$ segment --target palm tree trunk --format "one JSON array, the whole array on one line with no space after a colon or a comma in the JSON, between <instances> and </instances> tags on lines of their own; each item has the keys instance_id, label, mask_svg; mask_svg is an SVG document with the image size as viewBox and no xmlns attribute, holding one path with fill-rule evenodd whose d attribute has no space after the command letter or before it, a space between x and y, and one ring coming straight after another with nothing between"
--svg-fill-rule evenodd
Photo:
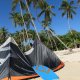
<instances>
[{"instance_id":1,"label":"palm tree trunk","mask_svg":"<svg viewBox=\"0 0 80 80\"><path fill-rule=\"evenodd\" d=\"M48 36L52 47L52 49L54 49L53 44L50 38L49 34L48 32ZM53 38L53 41L57 51L58 51L58 50L55 40Z\"/></svg>"},{"instance_id":2,"label":"palm tree trunk","mask_svg":"<svg viewBox=\"0 0 80 80\"><path fill-rule=\"evenodd\" d=\"M20 9L23 22L25 31L26 31L27 39L28 37L28 33L26 29L26 26L23 16L21 5L20 1L19 3L20 5Z\"/></svg>"},{"instance_id":3,"label":"palm tree trunk","mask_svg":"<svg viewBox=\"0 0 80 80\"><path fill-rule=\"evenodd\" d=\"M49 35L49 33L47 33L48 35L49 40L51 44L53 50L53 45L51 39Z\"/></svg>"},{"instance_id":4,"label":"palm tree trunk","mask_svg":"<svg viewBox=\"0 0 80 80\"><path fill-rule=\"evenodd\" d=\"M40 39L36 26L34 23L33 19L28 6L27 1L28 0L25 0L27 9L30 15L32 23L36 32L38 38L40 41Z\"/></svg>"},{"instance_id":5,"label":"palm tree trunk","mask_svg":"<svg viewBox=\"0 0 80 80\"><path fill-rule=\"evenodd\" d=\"M20 1L19 1L21 14L24 26L23 36L24 38L23 37L24 41L24 45L26 41L25 38L25 36L24 35L26 30L27 40L28 38L28 33L26 29L26 25L24 20L22 10ZM25 52L26 50L26 45L25 47Z\"/></svg>"},{"instance_id":6,"label":"palm tree trunk","mask_svg":"<svg viewBox=\"0 0 80 80\"><path fill-rule=\"evenodd\" d=\"M72 30L70 25L70 21L68 17L68 22L69 30L71 34L72 35L73 35ZM73 41L75 47L76 49L76 43L74 37L73 39L72 37Z\"/></svg>"},{"instance_id":7,"label":"palm tree trunk","mask_svg":"<svg viewBox=\"0 0 80 80\"><path fill-rule=\"evenodd\" d=\"M57 36L49 29L49 30L52 34L54 36L62 43L60 44L63 44L65 48L69 49L59 37Z\"/></svg>"},{"instance_id":8,"label":"palm tree trunk","mask_svg":"<svg viewBox=\"0 0 80 80\"><path fill-rule=\"evenodd\" d=\"M58 48L55 40L53 38L53 41L55 45L57 52L58 50Z\"/></svg>"},{"instance_id":9,"label":"palm tree trunk","mask_svg":"<svg viewBox=\"0 0 80 80\"><path fill-rule=\"evenodd\" d=\"M72 34L72 32L69 19L68 17L68 25L70 33Z\"/></svg>"},{"instance_id":10,"label":"palm tree trunk","mask_svg":"<svg viewBox=\"0 0 80 80\"><path fill-rule=\"evenodd\" d=\"M24 32L24 28L22 33L23 35L23 44L25 45L26 40L25 39ZM25 52L26 50L26 45L25 47Z\"/></svg>"},{"instance_id":11,"label":"palm tree trunk","mask_svg":"<svg viewBox=\"0 0 80 80\"><path fill-rule=\"evenodd\" d=\"M20 46L22 51L22 42L21 37L21 33L19 32L20 42Z\"/></svg>"}]
</instances>

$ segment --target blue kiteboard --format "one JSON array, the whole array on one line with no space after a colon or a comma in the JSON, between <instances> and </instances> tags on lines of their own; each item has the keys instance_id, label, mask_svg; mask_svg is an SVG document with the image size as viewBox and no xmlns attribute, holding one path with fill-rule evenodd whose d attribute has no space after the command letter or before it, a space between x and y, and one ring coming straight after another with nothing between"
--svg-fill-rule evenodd
<instances>
[{"instance_id":1,"label":"blue kiteboard","mask_svg":"<svg viewBox=\"0 0 80 80\"><path fill-rule=\"evenodd\" d=\"M40 65L38 66L33 66L34 71L44 80L59 80L59 77L55 74L57 73L52 72L54 71L45 66Z\"/></svg>"}]
</instances>

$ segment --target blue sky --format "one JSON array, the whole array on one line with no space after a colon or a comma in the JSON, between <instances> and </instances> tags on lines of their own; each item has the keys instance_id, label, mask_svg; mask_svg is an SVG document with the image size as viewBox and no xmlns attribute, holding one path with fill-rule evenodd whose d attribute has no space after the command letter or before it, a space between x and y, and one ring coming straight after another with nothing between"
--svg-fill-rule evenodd
<instances>
[{"instance_id":1,"label":"blue sky","mask_svg":"<svg viewBox=\"0 0 80 80\"><path fill-rule=\"evenodd\" d=\"M0 0L0 27L6 26L4 27L7 28L9 32L10 32L14 33L15 31L20 30L20 29L19 25L16 29L11 19L10 18L11 6L12 0ZM62 0L47 0L49 3L55 5L55 9L53 10L56 14L55 18L54 16L53 19L51 26L53 30L54 29L56 33L57 34L61 34L62 35L66 33L68 32L66 31L70 30L68 28L66 16L62 18L61 15L61 11L58 10L58 9L60 5ZM80 32L80 9L78 9L76 10L77 14L75 15L74 16L73 20L70 20L71 28L76 30ZM35 23L37 27L38 31L42 30L41 26L37 20ZM36 15L34 10L32 9L31 8L31 13L32 11L34 15ZM74 0L76 1L78 0ZM19 10L18 8L17 10Z\"/></svg>"}]
</instances>

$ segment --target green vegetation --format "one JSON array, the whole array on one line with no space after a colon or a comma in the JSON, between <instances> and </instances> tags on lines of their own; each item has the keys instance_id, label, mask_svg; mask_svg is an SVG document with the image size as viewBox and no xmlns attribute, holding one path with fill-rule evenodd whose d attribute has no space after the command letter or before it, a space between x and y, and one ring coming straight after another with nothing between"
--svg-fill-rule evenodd
<instances>
[{"instance_id":1,"label":"green vegetation","mask_svg":"<svg viewBox=\"0 0 80 80\"><path fill-rule=\"evenodd\" d=\"M1 33L0 38L0 44L2 44L8 37L8 35L10 35L15 39L18 44L18 45L22 51L25 51L25 46L26 46L26 50L30 49L30 44L23 45L25 44L23 44L24 40L23 35L23 30L19 31L16 32L11 34L12 33L10 33L4 28L0 28L0 35ZM41 41L49 48L52 50L61 50L66 48L60 43L58 39L57 39L53 36L51 35L53 34L49 34L51 33L44 30L43 30L37 34L41 35L40 36ZM80 32L78 32L74 30L72 30L73 35L72 36L70 32L69 32L64 35L56 35L70 48L79 48L80 46ZM33 42L31 40L35 41L34 40L36 39L36 34L34 30L29 30L28 33L29 38L27 39L31 42L29 43ZM75 41L75 46L72 40L72 38L74 38L76 42ZM26 34L25 37L26 39Z\"/></svg>"},{"instance_id":2,"label":"green vegetation","mask_svg":"<svg viewBox=\"0 0 80 80\"><path fill-rule=\"evenodd\" d=\"M56 35L54 29L53 29L50 27L52 22L53 17L57 16L56 15L54 11L53 13L55 7L52 3L52 5L47 2L47 0L13 0L12 3L12 11L10 13L10 19L13 20L15 28L18 26L22 27L22 30L18 31L14 33L9 33L4 27L0 28L0 44L1 44L6 40L9 35L11 35L15 39L22 51L25 51L31 48L30 43L32 39L33 41L37 38L43 42L46 46L52 50L60 50L68 48L71 48L80 47L80 32L78 32L72 29L70 25L70 19L73 19L74 15L78 14L76 12L77 7L74 5L80 3L80 0L78 0L78 3L77 3L72 0L70 1L66 0L62 0L62 2L59 8L60 11L62 11L62 17L65 16L67 16L68 24L69 32L64 35ZM37 30L38 26L35 25L35 23L37 20L42 27L44 29L39 32ZM30 11L31 7L32 6L34 11L36 15L36 16ZM31 30L31 26L35 29L33 30L32 28ZM18 8L20 9L17 9Z\"/></svg>"}]
</instances>

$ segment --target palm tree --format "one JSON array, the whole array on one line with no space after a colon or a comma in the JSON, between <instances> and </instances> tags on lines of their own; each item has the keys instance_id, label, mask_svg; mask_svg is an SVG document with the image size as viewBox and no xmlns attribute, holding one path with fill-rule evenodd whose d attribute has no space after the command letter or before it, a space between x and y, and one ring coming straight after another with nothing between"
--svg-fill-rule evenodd
<instances>
[{"instance_id":1,"label":"palm tree","mask_svg":"<svg viewBox=\"0 0 80 80\"><path fill-rule=\"evenodd\" d=\"M21 16L20 13L16 12L14 12L10 13L11 17L10 17L13 21L15 25L16 28L18 26L16 25L23 26L24 26L24 24ZM30 20L30 15L27 13L23 15L24 20L26 25L27 30L29 30L30 26L31 24L32 26L31 18ZM35 20L35 18L32 19Z\"/></svg>"},{"instance_id":2,"label":"palm tree","mask_svg":"<svg viewBox=\"0 0 80 80\"><path fill-rule=\"evenodd\" d=\"M3 43L6 39L8 35L7 28L6 30L3 26L0 30L0 43Z\"/></svg>"},{"instance_id":3,"label":"palm tree","mask_svg":"<svg viewBox=\"0 0 80 80\"><path fill-rule=\"evenodd\" d=\"M12 35L18 44L19 47L22 48L23 37L21 33L21 31L15 31L17 32Z\"/></svg>"},{"instance_id":4,"label":"palm tree","mask_svg":"<svg viewBox=\"0 0 80 80\"><path fill-rule=\"evenodd\" d=\"M26 8L24 3L23 0L13 0L12 5L12 11L15 11L17 6L18 6L19 2L20 2L22 10L23 9L24 10Z\"/></svg>"},{"instance_id":5,"label":"palm tree","mask_svg":"<svg viewBox=\"0 0 80 80\"><path fill-rule=\"evenodd\" d=\"M30 19L30 20L33 26L34 26L36 33L38 37L38 39L40 39L35 25L33 19L32 15L31 14L29 9L29 7L26 0L25 0L25 3L24 3L24 1L21 0L13 0L13 3L12 4L14 5L12 6L12 10L15 10L16 6L18 5L18 2L20 4L20 11L21 11L21 15L24 23L24 26L26 26L26 24L23 15L22 10L25 9L27 10L27 12L30 18L27 18L27 19ZM29 22L26 23L29 25ZM30 1L28 0L28 2ZM25 3L26 3L26 4Z\"/></svg>"},{"instance_id":6,"label":"palm tree","mask_svg":"<svg viewBox=\"0 0 80 80\"><path fill-rule=\"evenodd\" d=\"M63 0L61 5L59 9L60 10L62 11L62 17L66 15L67 16L69 29L71 34L72 34L71 30L70 21L68 20L72 19L73 19L73 15L77 14L76 13L76 11L75 11L77 7L74 6L74 1L73 0L69 2L67 0Z\"/></svg>"},{"instance_id":7,"label":"palm tree","mask_svg":"<svg viewBox=\"0 0 80 80\"><path fill-rule=\"evenodd\" d=\"M54 7L54 6L48 4L45 0L41 0L39 3L39 7L41 11L38 15L38 17L44 16L44 19L41 21L43 28L47 30L47 28L49 32L50 31L53 36L54 36L67 48L68 48L60 39L59 37L55 35L53 31L51 31L52 30L48 27L51 25L52 20L52 16L56 16L55 15L54 11L53 13L52 10Z\"/></svg>"},{"instance_id":8,"label":"palm tree","mask_svg":"<svg viewBox=\"0 0 80 80\"><path fill-rule=\"evenodd\" d=\"M40 12L38 15L38 18L42 16L44 16L44 19L41 21L44 28L50 25L52 20L52 16L55 16L55 13L51 11L53 10L51 9L54 9L54 6L48 4L45 0L41 0L39 3L39 7L41 11Z\"/></svg>"},{"instance_id":9,"label":"palm tree","mask_svg":"<svg viewBox=\"0 0 80 80\"><path fill-rule=\"evenodd\" d=\"M30 26L31 20L30 19L30 15L27 13L23 15L23 10L26 9L25 4L22 0L13 0L12 5L12 9L13 13L11 13L12 19L14 19L15 24L17 24L21 26L23 26L24 30L23 28L23 32L24 44L25 44L26 40L26 38L27 37L27 39L29 38L28 35L27 28L31 27ZM15 12L17 13L14 12L18 4L19 4L20 8L20 13L19 13ZM27 36L26 35L26 37L25 36L24 32L25 34L25 31ZM25 46L25 50L26 50L26 46Z\"/></svg>"},{"instance_id":10,"label":"palm tree","mask_svg":"<svg viewBox=\"0 0 80 80\"><path fill-rule=\"evenodd\" d=\"M45 30L46 34L46 37L50 38L48 40L50 41L52 48L53 49L54 49L54 45L55 45L57 51L58 49L55 39L50 31L51 30ZM52 31L54 32L53 29ZM54 43L54 44L53 44L53 43Z\"/></svg>"},{"instance_id":11,"label":"palm tree","mask_svg":"<svg viewBox=\"0 0 80 80\"><path fill-rule=\"evenodd\" d=\"M31 21L36 33L39 40L40 40L40 39L37 29L32 16L30 12L29 6L27 0L25 0L26 5L26 9L30 15L30 17ZM34 2L35 4L35 0L34 0Z\"/></svg>"},{"instance_id":12,"label":"palm tree","mask_svg":"<svg viewBox=\"0 0 80 80\"><path fill-rule=\"evenodd\" d=\"M73 47L75 47L76 48L78 43L79 37L79 35L77 31L73 30L72 31L73 34L72 34L69 32L65 35L69 38L67 39L71 41L66 42ZM72 44L73 40L71 39L75 38L75 42L73 43Z\"/></svg>"},{"instance_id":13,"label":"palm tree","mask_svg":"<svg viewBox=\"0 0 80 80\"><path fill-rule=\"evenodd\" d=\"M60 10L62 11L62 17L66 15L67 17L69 30L70 30L71 35L73 35L72 30L70 24L70 19L73 19L73 15L76 15L76 11L75 11L77 7L75 6L74 5L74 1L73 0L69 2L67 0L63 0L61 5L59 9ZM75 41L73 37L73 41L75 45Z\"/></svg>"},{"instance_id":14,"label":"palm tree","mask_svg":"<svg viewBox=\"0 0 80 80\"><path fill-rule=\"evenodd\" d=\"M35 31L30 29L29 31L28 29L28 34L30 39L35 40L36 36L36 32Z\"/></svg>"},{"instance_id":15,"label":"palm tree","mask_svg":"<svg viewBox=\"0 0 80 80\"><path fill-rule=\"evenodd\" d=\"M68 49L67 45L57 36L51 28L48 28L48 29L51 33L54 37L55 36L56 39L59 40L60 43L63 44L66 49Z\"/></svg>"},{"instance_id":16,"label":"palm tree","mask_svg":"<svg viewBox=\"0 0 80 80\"><path fill-rule=\"evenodd\" d=\"M27 35L26 25L24 21L23 13L22 12L22 8L24 10L25 9L25 5L23 1L21 0L13 0L12 5L12 9L11 18L14 20L15 26L18 25L23 26L24 30L23 28L23 31L26 31L27 38L28 40L28 33ZM15 10L19 2L20 9L20 13L18 13L16 12L15 14ZM24 41L25 43L25 39L24 34L23 32ZM26 48L25 49L26 51Z\"/></svg>"},{"instance_id":17,"label":"palm tree","mask_svg":"<svg viewBox=\"0 0 80 80\"><path fill-rule=\"evenodd\" d=\"M18 12L14 12L10 13L10 15L12 17L10 17L13 21L15 25L16 28L18 26L16 25L23 26L23 24L21 16Z\"/></svg>"}]
</instances>

